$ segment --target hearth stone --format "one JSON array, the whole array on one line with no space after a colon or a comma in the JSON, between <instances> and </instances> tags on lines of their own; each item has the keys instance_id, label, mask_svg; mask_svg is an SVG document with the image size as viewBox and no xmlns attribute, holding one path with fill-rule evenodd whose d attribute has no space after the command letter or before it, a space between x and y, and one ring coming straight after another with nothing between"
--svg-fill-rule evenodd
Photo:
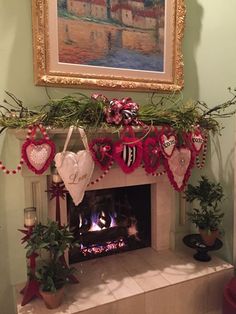
<instances>
[{"instance_id":1,"label":"hearth stone","mask_svg":"<svg viewBox=\"0 0 236 314\"><path fill-rule=\"evenodd\" d=\"M36 299L23 307L20 305L22 296L19 292L23 285L18 285L15 290L16 292L16 300L17 314L55 314L152 314L172 313L174 308L175 313L188 314L196 314L221 313L221 308L223 288L226 283L234 276L233 266L225 262L214 256L209 263L200 263L193 259L191 250L184 253L180 252L167 251L157 252L150 248L145 248L140 250L137 250L83 262L76 265L78 272L80 283L76 285L67 285L65 293L66 293L64 302L57 310L47 310L44 305L42 300Z\"/></svg>"}]
</instances>

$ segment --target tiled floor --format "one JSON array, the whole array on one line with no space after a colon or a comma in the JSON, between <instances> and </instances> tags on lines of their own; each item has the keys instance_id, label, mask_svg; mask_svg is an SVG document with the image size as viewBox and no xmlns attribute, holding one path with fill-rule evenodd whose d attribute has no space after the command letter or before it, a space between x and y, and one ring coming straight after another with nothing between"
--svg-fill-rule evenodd
<instances>
[{"instance_id":1,"label":"tiled floor","mask_svg":"<svg viewBox=\"0 0 236 314\"><path fill-rule=\"evenodd\" d=\"M197 262L192 257L192 250L185 253L178 253L170 251L163 251L158 253L150 248L147 248L130 252L89 261L77 264L79 283L78 285L68 285L66 288L66 293L63 305L59 309L53 310L47 310L44 306L42 301L38 299L23 307L20 306L21 298L18 292L20 288L19 285L16 290L17 308L18 314L139 314L220 314L223 286L233 275L233 266L215 257L208 263Z\"/></svg>"}]
</instances>

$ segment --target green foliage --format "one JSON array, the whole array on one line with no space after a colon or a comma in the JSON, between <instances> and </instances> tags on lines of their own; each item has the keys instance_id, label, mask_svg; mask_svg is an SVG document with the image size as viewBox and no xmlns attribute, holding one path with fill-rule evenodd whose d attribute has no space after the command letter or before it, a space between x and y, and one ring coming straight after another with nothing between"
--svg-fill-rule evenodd
<instances>
[{"instance_id":1,"label":"green foliage","mask_svg":"<svg viewBox=\"0 0 236 314\"><path fill-rule=\"evenodd\" d=\"M27 241L26 247L27 251L27 256L30 256L31 254L43 249L50 252L52 259L56 261L63 255L65 250L73 246L74 244L74 239L73 234L69 231L68 226L64 226L60 227L57 222L53 221L48 221L47 226L40 223L35 226L30 236Z\"/></svg>"},{"instance_id":2,"label":"green foliage","mask_svg":"<svg viewBox=\"0 0 236 314\"><path fill-rule=\"evenodd\" d=\"M17 98L11 93L7 92L10 101L4 100L5 104L0 106L0 125L2 129L9 128L26 128L30 125L34 124L43 123L46 127L59 128L67 128L72 125L88 128L96 132L98 128L108 128L111 126L105 123L104 109L110 103L101 97L96 99L97 100L80 93L66 96L60 99L50 99L47 104L38 109L31 110L23 105L22 101ZM236 103L236 94L229 89L231 97L226 101L211 108L208 107L206 103L197 101L188 102L184 103L181 97L176 95L162 96L154 93L149 104L140 105L138 119L146 124L159 126L164 125L169 125L179 134L192 130L194 126L198 125L207 131L218 132L221 130L221 126L217 120L219 118L227 118L232 116L236 111L231 109Z\"/></svg>"},{"instance_id":3,"label":"green foliage","mask_svg":"<svg viewBox=\"0 0 236 314\"><path fill-rule=\"evenodd\" d=\"M57 222L53 221L49 221L46 225L40 223L35 226L32 231L27 241L26 246L27 251L26 254L28 257L34 253L39 253L39 257L37 259L37 265L42 264L41 268L37 266L36 278L40 283L43 291L49 291L54 292L58 289L62 287L68 280L68 276L74 271L74 268L67 267L63 261L63 257L65 250L72 247L77 244L74 240L73 234L69 231L68 226L60 226ZM49 258L43 258L41 253L45 251L49 253Z\"/></svg>"},{"instance_id":4,"label":"green foliage","mask_svg":"<svg viewBox=\"0 0 236 314\"><path fill-rule=\"evenodd\" d=\"M38 269L37 269L36 273L36 277L38 281L39 281L41 285L41 289L44 291L54 292L59 289L63 287L68 281L68 277L73 273L74 269L75 268L71 268L67 267L61 263L60 262L50 261L49 263L44 265Z\"/></svg>"},{"instance_id":5,"label":"green foliage","mask_svg":"<svg viewBox=\"0 0 236 314\"><path fill-rule=\"evenodd\" d=\"M219 204L222 200L224 196L223 189L220 183L216 183L208 180L205 176L202 176L197 185L188 184L187 188L184 193L185 193L185 199L190 203L197 201L200 208L195 208L190 212L187 213L191 222L201 229L207 229L209 232L218 229L222 221L224 214L220 208L218 208Z\"/></svg>"}]
</instances>

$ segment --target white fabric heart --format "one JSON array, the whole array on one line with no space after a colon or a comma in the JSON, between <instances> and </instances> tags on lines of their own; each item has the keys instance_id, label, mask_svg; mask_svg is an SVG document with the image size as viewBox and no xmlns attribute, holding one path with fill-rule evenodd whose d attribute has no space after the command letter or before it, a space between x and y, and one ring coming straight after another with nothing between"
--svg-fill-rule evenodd
<instances>
[{"instance_id":1,"label":"white fabric heart","mask_svg":"<svg viewBox=\"0 0 236 314\"><path fill-rule=\"evenodd\" d=\"M57 153L54 159L55 161L57 170L63 181L76 206L82 201L87 186L90 181L94 168L94 162L90 153L88 149L80 151L76 153L68 151L65 151L71 135L73 129L70 128L65 145L63 152ZM85 142L85 132L82 137L84 144Z\"/></svg>"}]
</instances>

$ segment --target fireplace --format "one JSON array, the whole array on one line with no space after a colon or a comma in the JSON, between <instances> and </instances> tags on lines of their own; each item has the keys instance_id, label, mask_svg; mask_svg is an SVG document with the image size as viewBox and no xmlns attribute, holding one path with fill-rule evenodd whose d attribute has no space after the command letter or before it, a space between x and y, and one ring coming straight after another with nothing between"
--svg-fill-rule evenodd
<instances>
[{"instance_id":1,"label":"fireplace","mask_svg":"<svg viewBox=\"0 0 236 314\"><path fill-rule=\"evenodd\" d=\"M80 246L75 248L69 252L69 262L73 263L97 257L151 246L151 193L150 185L139 185L135 186L123 187L87 191L82 202L76 207L68 194L67 201L68 221L71 230L74 234L75 239L79 242Z\"/></svg>"},{"instance_id":2,"label":"fireplace","mask_svg":"<svg viewBox=\"0 0 236 314\"><path fill-rule=\"evenodd\" d=\"M91 191L118 188L125 188L142 185L149 185L150 193L150 213L151 221L150 234L151 240L149 245L154 249L159 251L171 248L173 249L182 244L182 238L188 227L185 221L185 210L182 196L174 191L166 175L156 176L147 175L142 167L138 168L131 174L125 174L117 165L113 165L108 174L101 180L95 184L88 187L87 192ZM50 169L47 170L44 174L39 176L35 175L24 166L21 173L24 177L25 193L25 207L35 206L37 210L38 221L46 223L47 219L55 219L55 199L50 200L48 194L44 192L49 188L52 179ZM57 150L62 150L63 143L65 142L66 134L66 130L51 130L50 133L59 148ZM67 208L67 200L60 199L61 217L61 222L68 225ZM96 167L91 180L96 181L101 175L101 170ZM15 134L22 142L25 138L25 132L20 131ZM76 142L77 136L73 135Z\"/></svg>"}]
</instances>

